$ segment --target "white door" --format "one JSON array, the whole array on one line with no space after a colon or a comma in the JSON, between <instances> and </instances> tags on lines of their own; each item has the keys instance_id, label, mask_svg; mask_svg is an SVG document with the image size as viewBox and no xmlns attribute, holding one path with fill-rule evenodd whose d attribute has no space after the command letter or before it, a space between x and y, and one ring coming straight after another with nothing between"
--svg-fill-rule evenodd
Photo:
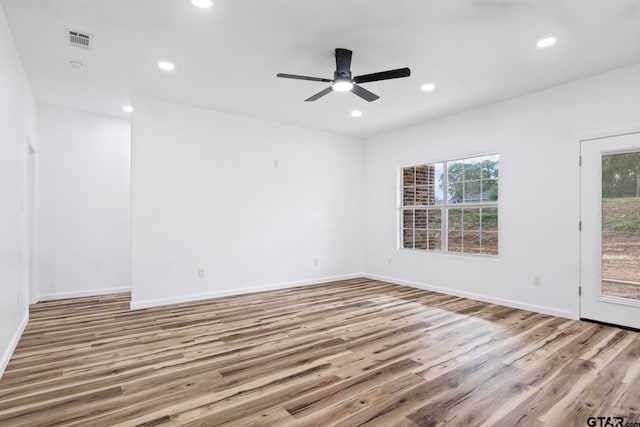
<instances>
[{"instance_id":1,"label":"white door","mask_svg":"<svg viewBox=\"0 0 640 427\"><path fill-rule=\"evenodd\" d=\"M640 132L582 141L581 147L581 318L640 329Z\"/></svg>"}]
</instances>

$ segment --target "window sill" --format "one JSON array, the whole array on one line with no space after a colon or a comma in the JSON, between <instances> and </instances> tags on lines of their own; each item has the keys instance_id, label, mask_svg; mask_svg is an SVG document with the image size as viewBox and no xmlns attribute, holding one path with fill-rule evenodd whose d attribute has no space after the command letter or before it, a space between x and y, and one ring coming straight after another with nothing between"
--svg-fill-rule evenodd
<instances>
[{"instance_id":1,"label":"window sill","mask_svg":"<svg viewBox=\"0 0 640 427\"><path fill-rule=\"evenodd\" d=\"M397 248L398 251L406 253L411 253L419 255L430 255L450 257L459 258L464 258L477 259L491 261L499 261L499 255L493 255L473 254L453 252L435 251L417 250L413 249Z\"/></svg>"}]
</instances>

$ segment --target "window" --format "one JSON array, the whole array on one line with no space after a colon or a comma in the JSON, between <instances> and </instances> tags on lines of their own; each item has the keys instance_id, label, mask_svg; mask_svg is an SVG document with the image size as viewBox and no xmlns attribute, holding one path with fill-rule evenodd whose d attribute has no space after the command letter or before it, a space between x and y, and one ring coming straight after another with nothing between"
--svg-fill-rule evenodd
<instances>
[{"instance_id":1,"label":"window","mask_svg":"<svg viewBox=\"0 0 640 427\"><path fill-rule=\"evenodd\" d=\"M488 255L498 255L498 190L499 156L495 154L478 157L401 168L402 180L400 217L401 227L401 247L407 249Z\"/></svg>"},{"instance_id":2,"label":"window","mask_svg":"<svg viewBox=\"0 0 640 427\"><path fill-rule=\"evenodd\" d=\"M442 188L443 164L422 165L403 169L403 176L402 239L404 248L442 251L442 220L443 192Z\"/></svg>"}]
</instances>

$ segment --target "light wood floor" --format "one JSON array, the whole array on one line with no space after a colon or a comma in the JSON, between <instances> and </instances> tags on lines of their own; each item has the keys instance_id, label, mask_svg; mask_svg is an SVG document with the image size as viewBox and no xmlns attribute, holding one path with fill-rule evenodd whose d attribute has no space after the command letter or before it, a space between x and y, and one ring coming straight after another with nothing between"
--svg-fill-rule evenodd
<instances>
[{"instance_id":1,"label":"light wood floor","mask_svg":"<svg viewBox=\"0 0 640 427\"><path fill-rule=\"evenodd\" d=\"M640 422L640 334L606 326L563 319L365 279L132 311L128 307L128 294L39 303L31 308L31 319L0 384L0 426L74 425L83 426L144 425L267 425L278 426L373 425L386 426L477 425L586 426L588 416L624 416L626 422Z\"/></svg>"}]
</instances>

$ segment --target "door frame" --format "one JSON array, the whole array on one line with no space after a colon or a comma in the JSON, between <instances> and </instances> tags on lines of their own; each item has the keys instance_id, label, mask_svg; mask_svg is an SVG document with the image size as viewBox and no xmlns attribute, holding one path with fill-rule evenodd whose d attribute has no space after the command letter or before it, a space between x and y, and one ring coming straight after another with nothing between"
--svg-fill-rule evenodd
<instances>
[{"instance_id":1,"label":"door frame","mask_svg":"<svg viewBox=\"0 0 640 427\"><path fill-rule=\"evenodd\" d=\"M582 290L583 278L583 241L582 224L583 214L582 210L583 196L582 161L582 151L583 143L591 141L596 141L604 139L620 137L637 134L640 134L640 127L631 127L627 128L591 134L578 138L579 167L578 169L579 191L578 205L579 219L579 269L578 294L578 317L583 320L583 296ZM630 301L622 298L610 297L606 297L604 301L601 296L599 300L608 303L640 308L640 302ZM628 326L620 325L620 327L629 328ZM623 149L618 152L624 152ZM613 149L612 153L616 152ZM585 320L593 320L591 319L584 319Z\"/></svg>"},{"instance_id":2,"label":"door frame","mask_svg":"<svg viewBox=\"0 0 640 427\"><path fill-rule=\"evenodd\" d=\"M28 304L34 304L38 302L38 294L37 290L38 286L37 263L37 152L35 147L30 138L27 138L26 144L27 158L26 205L27 237L27 260Z\"/></svg>"}]
</instances>

